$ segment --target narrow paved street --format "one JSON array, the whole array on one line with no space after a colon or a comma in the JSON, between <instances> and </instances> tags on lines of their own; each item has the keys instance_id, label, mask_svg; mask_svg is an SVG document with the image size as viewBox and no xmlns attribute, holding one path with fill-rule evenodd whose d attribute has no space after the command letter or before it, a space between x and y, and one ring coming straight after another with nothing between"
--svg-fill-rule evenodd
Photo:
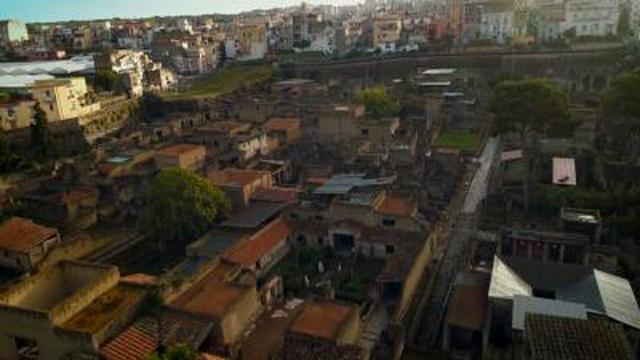
<instances>
[{"instance_id":1,"label":"narrow paved street","mask_svg":"<svg viewBox=\"0 0 640 360\"><path fill-rule=\"evenodd\" d=\"M467 251L474 228L477 214L476 210L481 202L486 196L490 171L492 167L498 147L498 139L490 137L481 156L478 160L479 164L472 181L467 190L460 195L464 201L462 208L453 224L448 237L445 250L440 262L431 291L427 296L423 314L421 318L416 338L416 346L421 347L433 347L437 345L443 319L451 287Z\"/></svg>"}]
</instances>

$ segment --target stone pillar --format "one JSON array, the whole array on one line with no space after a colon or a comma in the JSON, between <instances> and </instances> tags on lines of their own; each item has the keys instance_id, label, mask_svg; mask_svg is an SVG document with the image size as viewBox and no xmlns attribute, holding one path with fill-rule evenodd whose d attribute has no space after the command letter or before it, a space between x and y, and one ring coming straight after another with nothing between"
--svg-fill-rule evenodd
<instances>
[{"instance_id":1,"label":"stone pillar","mask_svg":"<svg viewBox=\"0 0 640 360\"><path fill-rule=\"evenodd\" d=\"M565 245L558 245L560 246L559 255L559 261L560 263L564 263L564 257L565 249Z\"/></svg>"},{"instance_id":2,"label":"stone pillar","mask_svg":"<svg viewBox=\"0 0 640 360\"><path fill-rule=\"evenodd\" d=\"M532 257L532 248L533 244L531 242L527 242L527 259L531 259Z\"/></svg>"},{"instance_id":3,"label":"stone pillar","mask_svg":"<svg viewBox=\"0 0 640 360\"><path fill-rule=\"evenodd\" d=\"M449 351L450 343L450 329L449 325L445 322L443 326L443 337L442 350L446 352L447 351Z\"/></svg>"},{"instance_id":4,"label":"stone pillar","mask_svg":"<svg viewBox=\"0 0 640 360\"><path fill-rule=\"evenodd\" d=\"M15 343L15 339L9 336L4 335L0 335L0 357L4 360L16 360L20 359L19 353Z\"/></svg>"}]
</instances>

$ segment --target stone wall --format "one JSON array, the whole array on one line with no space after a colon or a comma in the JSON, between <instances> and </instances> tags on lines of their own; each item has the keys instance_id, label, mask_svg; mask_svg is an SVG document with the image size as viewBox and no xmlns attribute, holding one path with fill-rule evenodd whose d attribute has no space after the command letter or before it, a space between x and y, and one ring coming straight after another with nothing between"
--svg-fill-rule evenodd
<instances>
[{"instance_id":1,"label":"stone wall","mask_svg":"<svg viewBox=\"0 0 640 360\"><path fill-rule=\"evenodd\" d=\"M596 77L604 74L608 77L616 72L616 66L612 66L624 56L623 51L619 49L567 52L527 53L505 53L426 55L420 53L376 58L301 63L292 65L296 76L323 80L339 78L347 79L362 78L369 82L378 82L382 80L403 77L419 68L462 68L471 70L490 79L505 75L512 75L516 77L533 76L547 76L561 79L567 83L576 83L581 82L585 75Z\"/></svg>"},{"instance_id":2,"label":"stone wall","mask_svg":"<svg viewBox=\"0 0 640 360\"><path fill-rule=\"evenodd\" d=\"M137 124L141 120L142 116L141 105L139 99L129 99L124 96L120 96L102 102L102 110L80 118L78 121L82 129L84 137L88 143L92 143L99 138L118 131L128 126Z\"/></svg>"},{"instance_id":3,"label":"stone wall","mask_svg":"<svg viewBox=\"0 0 640 360\"><path fill-rule=\"evenodd\" d=\"M260 308L257 292L255 286L250 285L250 286L235 284L233 286L246 286L247 288L241 300L236 302L227 312L227 315L220 321L219 325L221 328L225 344L234 344L239 340L252 321L254 317L258 312Z\"/></svg>"}]
</instances>

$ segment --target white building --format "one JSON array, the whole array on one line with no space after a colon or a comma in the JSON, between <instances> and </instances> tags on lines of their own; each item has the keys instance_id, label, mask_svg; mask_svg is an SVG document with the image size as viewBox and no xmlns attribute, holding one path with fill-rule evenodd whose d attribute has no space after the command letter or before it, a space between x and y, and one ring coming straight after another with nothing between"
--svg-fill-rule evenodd
<instances>
[{"instance_id":1,"label":"white building","mask_svg":"<svg viewBox=\"0 0 640 360\"><path fill-rule=\"evenodd\" d=\"M484 38L491 39L501 44L504 44L510 42L514 34L515 9L513 4L503 3L490 3L485 5L482 15L481 26L481 36Z\"/></svg>"},{"instance_id":2,"label":"white building","mask_svg":"<svg viewBox=\"0 0 640 360\"><path fill-rule=\"evenodd\" d=\"M556 39L566 36L574 36L578 37L589 36L593 36L600 37L610 35L616 35L617 31L620 12L620 4L618 0L538 0L532 5L540 15L537 25L537 38L541 41L547 41Z\"/></svg>"},{"instance_id":3,"label":"white building","mask_svg":"<svg viewBox=\"0 0 640 360\"><path fill-rule=\"evenodd\" d=\"M600 36L615 35L617 32L617 26L619 18L619 7L620 5L618 0L568 0L565 4L565 18L564 31L575 30L576 36Z\"/></svg>"}]
</instances>

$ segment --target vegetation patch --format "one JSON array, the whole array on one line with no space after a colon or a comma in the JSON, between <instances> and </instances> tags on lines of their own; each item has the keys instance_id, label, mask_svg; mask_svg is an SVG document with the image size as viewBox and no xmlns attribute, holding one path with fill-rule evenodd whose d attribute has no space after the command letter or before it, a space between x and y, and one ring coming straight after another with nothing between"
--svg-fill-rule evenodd
<instances>
[{"instance_id":1,"label":"vegetation patch","mask_svg":"<svg viewBox=\"0 0 640 360\"><path fill-rule=\"evenodd\" d=\"M465 132L447 131L440 134L433 144L434 147L443 148L449 148L456 149L461 151L472 152L476 150L479 145L480 140L478 135L473 132Z\"/></svg>"},{"instance_id":2,"label":"vegetation patch","mask_svg":"<svg viewBox=\"0 0 640 360\"><path fill-rule=\"evenodd\" d=\"M229 67L213 74L209 74L194 80L189 90L184 91L163 93L162 98L166 100L170 100L203 97L214 97L231 93L241 90L252 90L264 84L269 81L276 75L276 71L271 65L265 64L259 64L247 65L243 64Z\"/></svg>"},{"instance_id":3,"label":"vegetation patch","mask_svg":"<svg viewBox=\"0 0 640 360\"><path fill-rule=\"evenodd\" d=\"M95 300L88 306L69 320L64 325L65 328L91 334L95 333L99 331L110 322L121 315L121 312L132 306L137 302L141 300L144 295L145 290L123 285L119 285L110 290L106 293Z\"/></svg>"}]
</instances>

